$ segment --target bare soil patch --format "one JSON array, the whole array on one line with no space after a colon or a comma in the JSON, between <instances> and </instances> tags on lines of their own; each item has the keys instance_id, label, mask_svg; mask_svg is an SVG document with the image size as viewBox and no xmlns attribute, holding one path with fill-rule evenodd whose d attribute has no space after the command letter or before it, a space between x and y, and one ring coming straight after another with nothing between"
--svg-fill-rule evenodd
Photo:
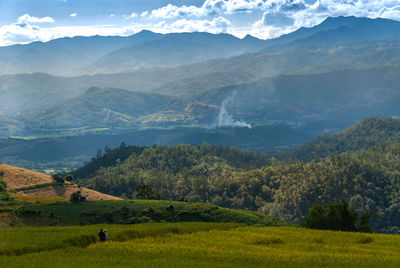
<instances>
[{"instance_id":1,"label":"bare soil patch","mask_svg":"<svg viewBox=\"0 0 400 268\"><path fill-rule=\"evenodd\" d=\"M61 197L66 199L64 200L69 200L71 194L79 190L82 192L82 195L88 195L87 200L91 201L92 200L120 200L122 199L109 195L105 194L92 190L85 188L84 187L80 188L76 186L68 185L54 185L56 186L51 186L18 192L16 195L17 200L20 195L22 199L23 196L52 197Z\"/></svg>"},{"instance_id":2,"label":"bare soil patch","mask_svg":"<svg viewBox=\"0 0 400 268\"><path fill-rule=\"evenodd\" d=\"M51 176L37 172L18 167L8 165L4 164L0 164L0 174L4 174L1 176L6 180L9 190L16 190L19 188L30 187L32 186L45 184L54 183L54 181Z\"/></svg>"}]
</instances>

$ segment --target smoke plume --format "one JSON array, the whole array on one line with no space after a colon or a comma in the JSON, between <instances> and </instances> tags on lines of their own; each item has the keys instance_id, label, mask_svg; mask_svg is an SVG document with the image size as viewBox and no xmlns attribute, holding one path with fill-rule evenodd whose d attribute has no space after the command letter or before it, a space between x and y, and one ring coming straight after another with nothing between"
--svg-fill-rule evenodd
<instances>
[{"instance_id":1,"label":"smoke plume","mask_svg":"<svg viewBox=\"0 0 400 268\"><path fill-rule=\"evenodd\" d=\"M227 107L233 103L235 96L236 98L236 93L235 91L232 95L224 99L222 103L221 102L221 107L218 115L217 122L217 126L220 127L228 127L226 126L233 127L244 127L251 128L253 127L249 124L241 120L240 121L234 120L232 115L228 112Z\"/></svg>"}]
</instances>

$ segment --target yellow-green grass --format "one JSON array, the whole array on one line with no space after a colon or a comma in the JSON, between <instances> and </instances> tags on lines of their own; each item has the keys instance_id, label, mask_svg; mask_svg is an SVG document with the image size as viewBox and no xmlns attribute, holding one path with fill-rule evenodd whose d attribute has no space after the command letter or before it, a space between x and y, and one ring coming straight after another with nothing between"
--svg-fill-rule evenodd
<instances>
[{"instance_id":1,"label":"yellow-green grass","mask_svg":"<svg viewBox=\"0 0 400 268\"><path fill-rule=\"evenodd\" d=\"M200 203L178 202L162 200L105 200L101 201L95 201L75 203L68 202L27 204L16 210L16 214L20 220L25 223L22 225L39 226L51 224L70 225L76 225L106 223L113 223L124 224L150 222L187 222L191 221L198 222L235 222L255 225L274 226L279 226L288 225L288 223L261 213L250 211L224 208L208 203Z\"/></svg>"},{"instance_id":2,"label":"yellow-green grass","mask_svg":"<svg viewBox=\"0 0 400 268\"><path fill-rule=\"evenodd\" d=\"M19 201L21 201L33 203L50 203L57 202L68 201L68 199L64 197L56 196L40 196L26 195L12 194L11 197L16 200Z\"/></svg>"},{"instance_id":3,"label":"yellow-green grass","mask_svg":"<svg viewBox=\"0 0 400 268\"><path fill-rule=\"evenodd\" d=\"M95 243L85 248L71 247L16 256L0 256L0 262L7 267L161 267L400 267L400 237L395 235L369 234L313 230L289 227L241 227L227 226L230 228L199 228L197 232L166 232L162 235L146 235L141 238L132 239L124 242L112 241L104 243ZM197 223L165 224L170 228L179 228L183 226L197 228L204 225ZM143 224L140 228L160 228L164 224ZM117 230L108 227L110 235ZM99 226L84 227L91 228L95 231ZM217 224L214 226L226 226ZM69 228L64 231L69 232Z\"/></svg>"},{"instance_id":4,"label":"yellow-green grass","mask_svg":"<svg viewBox=\"0 0 400 268\"><path fill-rule=\"evenodd\" d=\"M128 225L101 225L79 226L53 227L31 227L0 230L0 256L9 255L21 255L33 252L47 251L57 249L72 247L85 247L93 243L98 242L97 234L100 228L104 228L108 230L110 241L124 241L141 237L162 236L171 233L175 234L196 232L201 231L217 229L230 229L244 225L233 223L208 223L194 222L192 223L155 223Z\"/></svg>"}]
</instances>

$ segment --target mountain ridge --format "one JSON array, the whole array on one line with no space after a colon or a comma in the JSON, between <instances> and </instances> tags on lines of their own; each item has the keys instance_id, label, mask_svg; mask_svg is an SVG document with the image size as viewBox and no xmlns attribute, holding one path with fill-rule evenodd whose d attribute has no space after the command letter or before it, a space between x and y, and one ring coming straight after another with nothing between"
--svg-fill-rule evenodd
<instances>
[{"instance_id":1,"label":"mountain ridge","mask_svg":"<svg viewBox=\"0 0 400 268\"><path fill-rule=\"evenodd\" d=\"M324 158L330 155L345 153L353 153L363 150L367 150L375 146L379 146L381 144L392 144L400 141L400 119L397 119L389 117L371 117L348 127L341 131L335 134L321 136L310 142L292 150L280 154L277 158L288 160L300 160L306 162L316 159Z\"/></svg>"},{"instance_id":2,"label":"mountain ridge","mask_svg":"<svg viewBox=\"0 0 400 268\"><path fill-rule=\"evenodd\" d=\"M96 127L137 127L142 126L141 120L145 121L147 116L159 114L160 124L168 123L169 120L173 120L178 124L193 124L197 120L200 122L207 119L207 115L211 115L216 111L216 106L207 105L196 102L191 102L175 97L159 94L130 91L122 89L110 88L102 88L92 87L87 90L78 96L33 115L27 121L34 122L33 126L58 128ZM203 111L203 113L198 113L195 111ZM188 122L189 118L194 121ZM159 113L161 112L165 112L164 115ZM171 118L165 117L169 115Z\"/></svg>"}]
</instances>

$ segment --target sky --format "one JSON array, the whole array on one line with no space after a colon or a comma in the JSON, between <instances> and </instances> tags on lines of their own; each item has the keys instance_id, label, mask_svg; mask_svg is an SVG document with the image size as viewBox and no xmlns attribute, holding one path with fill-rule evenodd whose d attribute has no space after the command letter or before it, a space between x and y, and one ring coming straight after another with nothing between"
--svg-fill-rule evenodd
<instances>
[{"instance_id":1,"label":"sky","mask_svg":"<svg viewBox=\"0 0 400 268\"><path fill-rule=\"evenodd\" d=\"M195 31L215 33L229 33L241 38L248 34L263 39L275 38L283 34L289 33L301 27L311 27L320 23L328 17L351 16L375 18L379 17L400 20L400 0L229 0L176 0L172 1L158 0L0 0L0 46L50 40L62 37L101 35L119 35L124 36L131 35L145 29L160 33L181 32L191 32Z\"/></svg>"}]
</instances>

